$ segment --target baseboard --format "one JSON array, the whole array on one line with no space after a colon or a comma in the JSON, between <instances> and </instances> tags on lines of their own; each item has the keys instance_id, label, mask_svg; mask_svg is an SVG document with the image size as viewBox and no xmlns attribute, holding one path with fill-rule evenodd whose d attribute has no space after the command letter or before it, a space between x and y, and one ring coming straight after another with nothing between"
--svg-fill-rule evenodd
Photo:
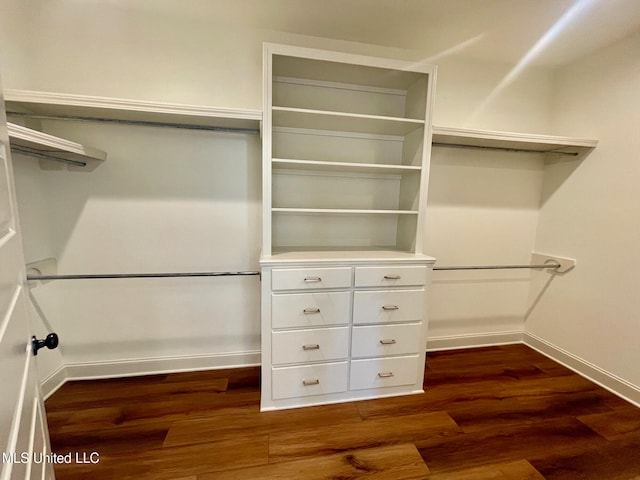
<instances>
[{"instance_id":1,"label":"baseboard","mask_svg":"<svg viewBox=\"0 0 640 480\"><path fill-rule=\"evenodd\" d=\"M523 336L523 343L555 361L565 366L575 372L599 385L618 396L639 407L640 407L640 387L634 385L571 353L544 340L537 336L526 332Z\"/></svg>"},{"instance_id":2,"label":"baseboard","mask_svg":"<svg viewBox=\"0 0 640 480\"><path fill-rule=\"evenodd\" d=\"M428 338L427 343L427 351L438 351L467 348L471 348L521 343L523 334L522 330L509 331L485 333L479 334L465 335L445 336Z\"/></svg>"},{"instance_id":3,"label":"baseboard","mask_svg":"<svg viewBox=\"0 0 640 480\"><path fill-rule=\"evenodd\" d=\"M45 400L67 381L125 377L193 371L243 367L260 365L260 351L247 351L221 354L140 359L117 361L76 363L66 364L44 380L42 387Z\"/></svg>"},{"instance_id":4,"label":"baseboard","mask_svg":"<svg viewBox=\"0 0 640 480\"><path fill-rule=\"evenodd\" d=\"M43 398L45 400L49 398L56 391L67 381L67 376L65 366L60 366L51 374L45 379L41 382L41 386Z\"/></svg>"}]
</instances>

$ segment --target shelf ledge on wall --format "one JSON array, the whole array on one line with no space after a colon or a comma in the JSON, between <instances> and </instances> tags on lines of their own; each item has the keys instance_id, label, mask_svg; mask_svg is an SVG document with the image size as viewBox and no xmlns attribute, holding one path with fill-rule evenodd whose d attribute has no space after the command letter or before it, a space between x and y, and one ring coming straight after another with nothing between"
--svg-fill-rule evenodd
<instances>
[{"instance_id":1,"label":"shelf ledge on wall","mask_svg":"<svg viewBox=\"0 0 640 480\"><path fill-rule=\"evenodd\" d=\"M434 126L432 139L434 146L445 146L467 148L478 148L504 150L570 155L575 157L587 154L597 146L599 140L557 136L519 133Z\"/></svg>"},{"instance_id":2,"label":"shelf ledge on wall","mask_svg":"<svg viewBox=\"0 0 640 480\"><path fill-rule=\"evenodd\" d=\"M12 153L30 156L40 159L40 168L45 169L60 169L60 165L67 165L69 170L77 170L92 171L106 159L106 153L101 150L25 127L11 123L7 123L8 131Z\"/></svg>"},{"instance_id":3,"label":"shelf ledge on wall","mask_svg":"<svg viewBox=\"0 0 640 480\"><path fill-rule=\"evenodd\" d=\"M8 116L11 112L56 117L70 117L128 121L152 124L170 123L179 126L198 126L234 130L244 130L258 132L263 113L259 110L217 107L168 103L72 94L6 89L4 95Z\"/></svg>"},{"instance_id":4,"label":"shelf ledge on wall","mask_svg":"<svg viewBox=\"0 0 640 480\"><path fill-rule=\"evenodd\" d=\"M536 265L551 264L556 264L561 265L557 268L552 270L547 270L550 272L560 273L564 273L574 268L576 264L576 260L572 258L563 257L554 255L550 255L536 252L532 252L532 264Z\"/></svg>"}]
</instances>

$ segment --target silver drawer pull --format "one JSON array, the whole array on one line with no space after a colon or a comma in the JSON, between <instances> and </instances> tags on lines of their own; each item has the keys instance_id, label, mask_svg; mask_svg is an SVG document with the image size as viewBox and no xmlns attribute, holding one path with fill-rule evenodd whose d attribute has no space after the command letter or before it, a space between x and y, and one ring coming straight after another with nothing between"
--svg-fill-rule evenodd
<instances>
[{"instance_id":1,"label":"silver drawer pull","mask_svg":"<svg viewBox=\"0 0 640 480\"><path fill-rule=\"evenodd\" d=\"M394 274L390 274L388 275L384 275L383 279L384 278L386 280L397 280L401 279L401 276L399 275Z\"/></svg>"},{"instance_id":2,"label":"silver drawer pull","mask_svg":"<svg viewBox=\"0 0 640 480\"><path fill-rule=\"evenodd\" d=\"M308 345L303 345L302 349L306 351L311 350L319 350L320 348L319 344L306 344Z\"/></svg>"},{"instance_id":3,"label":"silver drawer pull","mask_svg":"<svg viewBox=\"0 0 640 480\"><path fill-rule=\"evenodd\" d=\"M320 313L320 309L318 308L304 308L303 311L304 314L315 314Z\"/></svg>"},{"instance_id":4,"label":"silver drawer pull","mask_svg":"<svg viewBox=\"0 0 640 480\"><path fill-rule=\"evenodd\" d=\"M395 344L397 343L395 339L381 339L379 342L380 344L385 345L390 345Z\"/></svg>"},{"instance_id":5,"label":"silver drawer pull","mask_svg":"<svg viewBox=\"0 0 640 480\"><path fill-rule=\"evenodd\" d=\"M309 283L315 283L320 282L322 281L321 277L317 276L313 276L315 277L306 277L304 278L304 282Z\"/></svg>"},{"instance_id":6,"label":"silver drawer pull","mask_svg":"<svg viewBox=\"0 0 640 480\"><path fill-rule=\"evenodd\" d=\"M386 305L382 306L382 309L386 311L398 310L399 308L399 306L395 305Z\"/></svg>"},{"instance_id":7,"label":"silver drawer pull","mask_svg":"<svg viewBox=\"0 0 640 480\"><path fill-rule=\"evenodd\" d=\"M314 380L303 380L303 386L308 386L317 385L320 383L318 378Z\"/></svg>"},{"instance_id":8,"label":"silver drawer pull","mask_svg":"<svg viewBox=\"0 0 640 480\"><path fill-rule=\"evenodd\" d=\"M386 378L393 377L394 375L394 373L389 371L390 372L380 372L378 373L378 377L382 378Z\"/></svg>"}]
</instances>

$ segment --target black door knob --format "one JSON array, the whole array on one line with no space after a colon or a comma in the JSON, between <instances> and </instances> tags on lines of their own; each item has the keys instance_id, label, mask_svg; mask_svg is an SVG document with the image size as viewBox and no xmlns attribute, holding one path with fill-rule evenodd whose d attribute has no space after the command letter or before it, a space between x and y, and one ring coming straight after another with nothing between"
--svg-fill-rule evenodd
<instances>
[{"instance_id":1,"label":"black door knob","mask_svg":"<svg viewBox=\"0 0 640 480\"><path fill-rule=\"evenodd\" d=\"M49 333L45 339L38 339L34 336L32 337L33 353L35 355L37 355L38 350L45 347L49 349L55 349L59 343L59 339L57 333Z\"/></svg>"}]
</instances>

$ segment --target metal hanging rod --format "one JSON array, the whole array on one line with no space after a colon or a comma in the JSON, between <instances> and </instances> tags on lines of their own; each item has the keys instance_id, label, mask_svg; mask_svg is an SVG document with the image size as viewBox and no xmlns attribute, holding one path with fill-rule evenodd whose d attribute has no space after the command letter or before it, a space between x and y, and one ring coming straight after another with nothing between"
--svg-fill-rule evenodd
<instances>
[{"instance_id":1,"label":"metal hanging rod","mask_svg":"<svg viewBox=\"0 0 640 480\"><path fill-rule=\"evenodd\" d=\"M562 266L558 263L547 263L549 264L535 265L495 265L473 266L435 266L432 270L445 270L449 271L458 270L487 270L510 269L557 269Z\"/></svg>"},{"instance_id":2,"label":"metal hanging rod","mask_svg":"<svg viewBox=\"0 0 640 480\"><path fill-rule=\"evenodd\" d=\"M11 151L13 152L44 159L54 161L71 165L79 167L86 167L88 163L64 158L40 151L22 147L11 145Z\"/></svg>"},{"instance_id":3,"label":"metal hanging rod","mask_svg":"<svg viewBox=\"0 0 640 480\"><path fill-rule=\"evenodd\" d=\"M551 150L546 151L544 150L539 150L522 148L490 146L472 145L451 144L439 142L432 142L432 146L436 147L457 148L469 149L492 150L505 151L509 152L530 153L551 153L555 154L573 156L577 156L579 152L567 152Z\"/></svg>"},{"instance_id":4,"label":"metal hanging rod","mask_svg":"<svg viewBox=\"0 0 640 480\"><path fill-rule=\"evenodd\" d=\"M225 272L189 272L167 273L139 273L93 274L48 275L27 275L27 280L65 280L88 279L110 279L133 278L169 278L192 277L210 277L233 276L259 276L261 272L255 271L227 271Z\"/></svg>"},{"instance_id":5,"label":"metal hanging rod","mask_svg":"<svg viewBox=\"0 0 640 480\"><path fill-rule=\"evenodd\" d=\"M232 133L259 134L261 130L257 129L234 127L228 127L199 125L165 122L146 121L138 120L129 120L105 118L65 115L57 115L35 114L7 111L7 116L19 117L33 119L60 120L82 122L110 123L111 124L157 127L207 131L212 131Z\"/></svg>"}]
</instances>

